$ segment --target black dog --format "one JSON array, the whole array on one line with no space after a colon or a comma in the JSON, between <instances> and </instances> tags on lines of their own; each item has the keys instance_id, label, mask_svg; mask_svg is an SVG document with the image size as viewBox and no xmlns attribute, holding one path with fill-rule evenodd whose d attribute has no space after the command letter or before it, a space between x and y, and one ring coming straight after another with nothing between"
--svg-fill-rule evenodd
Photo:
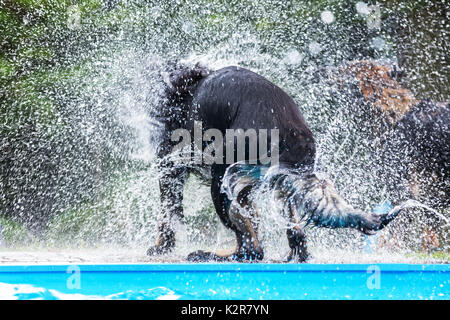
<instances>
[{"instance_id":1,"label":"black dog","mask_svg":"<svg viewBox=\"0 0 450 320\"><path fill-rule=\"evenodd\" d=\"M228 67L215 71L196 66L191 68L181 68L171 73L167 82L167 98L158 115L159 120L164 124L164 132L158 153L161 169L160 187L163 218L159 227L159 235L156 245L148 250L148 255L168 253L175 245L175 235L171 227L171 220L173 216L183 217L182 199L184 182L190 172L201 172L211 183L211 194L215 208L223 224L235 232L237 240L237 248L233 253L225 255L200 251L190 254L188 259L192 261L217 260L258 260L263 258L263 249L258 239L257 210L251 199L252 190L261 179L261 159L258 152L257 163L251 164L249 140L245 142L245 162L237 162L235 149L234 165L224 160L208 165L192 165L179 164L170 155L178 142L172 141L172 134L177 129L185 129L194 134L195 121L201 121L203 130L216 129L225 136L228 129L256 129L278 129L279 135L277 148L279 164L270 168L277 173L271 175L270 185L277 191L279 199L284 202L284 212L291 221L287 234L291 253L289 257L303 262L307 257L305 235L300 224L302 219L319 227L336 228L352 227L368 235L384 227L396 214L383 215L367 214L350 206L337 193L331 181L317 176L313 171L315 156L315 141L296 103L281 89L263 77L246 69L238 67ZM227 190L221 189L223 179L230 176L234 177ZM263 150L268 154L273 150Z\"/></svg>"},{"instance_id":2,"label":"black dog","mask_svg":"<svg viewBox=\"0 0 450 320\"><path fill-rule=\"evenodd\" d=\"M397 121L383 140L383 148L381 154L381 158L387 168L383 175L390 193L401 201L405 194L410 198L414 198L438 210L448 210L450 206L450 104L440 104L430 100L421 100L410 110L404 114L402 118ZM427 212L425 215L427 226L423 229L422 249L426 251L439 249L438 231L442 222L442 218Z\"/></svg>"}]
</instances>

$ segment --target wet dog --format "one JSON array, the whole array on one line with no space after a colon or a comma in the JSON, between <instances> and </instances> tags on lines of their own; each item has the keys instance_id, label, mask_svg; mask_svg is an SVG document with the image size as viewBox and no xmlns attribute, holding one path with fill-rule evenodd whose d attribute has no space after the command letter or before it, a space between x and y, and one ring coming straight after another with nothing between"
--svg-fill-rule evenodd
<instances>
[{"instance_id":1,"label":"wet dog","mask_svg":"<svg viewBox=\"0 0 450 320\"><path fill-rule=\"evenodd\" d=\"M192 261L222 260L261 260L264 254L258 233L258 209L252 201L252 192L265 178L283 203L284 212L291 222L287 228L287 236L291 252L288 258L303 262L308 258L305 234L301 222L311 223L319 227L334 228L354 228L368 235L381 229L395 217L396 213L381 215L369 214L354 208L341 198L330 180L321 177L313 171L316 150L314 138L297 105L282 89L263 77L249 70L234 66L212 71L199 66L178 68L166 77L166 99L156 116L165 128L158 151L161 176L159 181L161 194L162 220L159 225L157 244L148 250L148 255L163 254L172 250L175 244L175 235L171 224L174 217L183 218L183 186L189 173L200 172L211 185L211 195L217 213L222 223L236 233L237 247L233 252L225 254L200 251L193 252L187 258ZM244 160L239 160L237 141L224 145L225 152L222 159L211 164L178 162L172 155L179 151L173 135L178 129L188 130L194 137L196 122L201 122L203 134L212 129L224 136L231 130L255 130L259 141L266 139L272 144L277 140L276 155L272 149L260 150L251 158L251 139L245 139ZM262 161L261 154L275 156L278 161L270 166ZM263 137L259 133L269 129L276 129L279 136L267 135ZM231 148L233 156L230 163L228 156ZM226 187L222 188L226 179Z\"/></svg>"}]
</instances>

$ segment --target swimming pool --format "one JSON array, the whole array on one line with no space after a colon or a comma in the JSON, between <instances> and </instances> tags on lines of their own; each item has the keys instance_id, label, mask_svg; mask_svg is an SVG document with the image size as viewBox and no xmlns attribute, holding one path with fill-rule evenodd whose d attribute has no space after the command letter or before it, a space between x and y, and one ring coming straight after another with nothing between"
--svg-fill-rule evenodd
<instances>
[{"instance_id":1,"label":"swimming pool","mask_svg":"<svg viewBox=\"0 0 450 320\"><path fill-rule=\"evenodd\" d=\"M5 299L170 299L319 299L449 299L449 277L450 265L380 264L270 264L253 263L255 264L147 264L71 265L0 265L0 298Z\"/></svg>"}]
</instances>

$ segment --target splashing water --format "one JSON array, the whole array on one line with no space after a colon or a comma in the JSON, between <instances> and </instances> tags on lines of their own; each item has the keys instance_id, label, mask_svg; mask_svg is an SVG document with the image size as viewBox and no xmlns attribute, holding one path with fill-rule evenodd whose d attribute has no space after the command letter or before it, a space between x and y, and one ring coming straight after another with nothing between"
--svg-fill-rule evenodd
<instances>
[{"instance_id":1,"label":"splashing water","mask_svg":"<svg viewBox=\"0 0 450 320\"><path fill-rule=\"evenodd\" d=\"M430 212L434 215L437 217L435 218L441 219L446 224L442 227L446 227L445 228L449 226L449 219L439 212L428 206L422 203L415 200L410 199L396 206L389 211L387 215L388 218L395 215L400 211L407 208L413 208L415 207L422 208Z\"/></svg>"},{"instance_id":2,"label":"splashing water","mask_svg":"<svg viewBox=\"0 0 450 320\"><path fill-rule=\"evenodd\" d=\"M27 284L15 284L1 283L0 281L0 297L3 300L145 300L175 300L180 298L180 296L175 294L173 291L164 287L159 287L143 290L134 291L130 290L104 296L80 294L78 293L63 293L53 289L48 289Z\"/></svg>"},{"instance_id":3,"label":"splashing water","mask_svg":"<svg viewBox=\"0 0 450 320\"><path fill-rule=\"evenodd\" d=\"M440 48L441 38L428 39L429 18L440 31L442 8L430 2L424 11L410 4L386 5L371 5L361 1L320 1L315 4L307 4L299 1L255 0L230 4L219 1L106 1L94 0L69 6L64 2L35 3L11 5L9 1L0 2L2 40L0 50L0 156L1 162L0 209L3 243L9 246L46 246L85 248L110 245L143 249L154 243L160 210L155 151L162 127L152 115L164 99L162 73L167 72L168 60L183 60L189 63L201 62L212 69L239 64L263 75L289 93L299 105L316 138L318 154L316 169L328 174L347 201L367 211L377 203L390 196L379 173L384 167L373 154L372 122L359 98L341 91L337 84L318 74L331 72L350 60L373 59L396 64L396 51L403 50L407 65L412 71L408 76L412 87L419 96L430 96L438 101L448 101L447 77L441 71L439 53L420 50L420 55L405 51L400 42L419 48L426 42L430 48ZM194 244L216 248L234 245L233 235L219 223L210 199L209 188L193 176L185 188L185 222L179 227L177 254L184 255ZM345 255L354 256L354 249L361 249L362 238L356 231L312 229L307 232L314 256L320 256L323 250L347 250ZM285 253L278 246L284 234L285 221L272 210L265 210L262 219L265 246L269 256L280 260ZM388 232L419 233L428 223L416 217L406 223L401 219L388 228ZM415 26L417 36L405 40L399 31L404 25ZM444 227L439 234L442 251L448 251L448 233ZM432 211L448 224L447 209ZM402 249L417 250L417 242L408 240ZM414 202L414 206L430 210L426 205ZM419 81L425 73L428 81ZM413 208L411 202L401 208ZM436 71L428 72L430 64ZM355 84L351 78L349 88Z\"/></svg>"}]
</instances>

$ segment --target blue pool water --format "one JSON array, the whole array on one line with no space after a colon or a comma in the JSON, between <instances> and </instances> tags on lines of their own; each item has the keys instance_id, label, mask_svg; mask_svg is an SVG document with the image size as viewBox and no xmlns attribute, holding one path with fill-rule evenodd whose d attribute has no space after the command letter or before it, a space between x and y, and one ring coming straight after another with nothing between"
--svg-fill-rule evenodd
<instances>
[{"instance_id":1,"label":"blue pool water","mask_svg":"<svg viewBox=\"0 0 450 320\"><path fill-rule=\"evenodd\" d=\"M449 299L449 285L450 265L367 264L254 264L144 264L122 265L100 265L0 266L0 298L5 299L233 299L400 299Z\"/></svg>"}]
</instances>

